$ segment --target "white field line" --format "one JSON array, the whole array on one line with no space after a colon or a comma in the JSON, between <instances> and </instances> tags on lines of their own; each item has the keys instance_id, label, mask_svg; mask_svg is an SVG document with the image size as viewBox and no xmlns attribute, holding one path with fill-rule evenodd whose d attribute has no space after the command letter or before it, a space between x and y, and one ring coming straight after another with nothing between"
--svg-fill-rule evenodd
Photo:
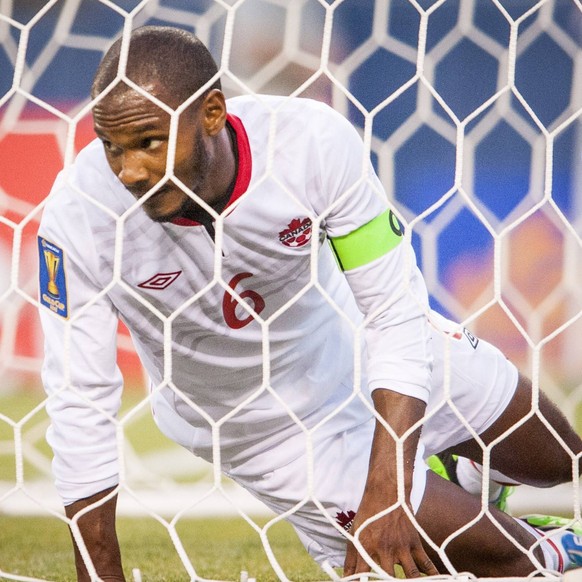
<instances>
[{"instance_id":1,"label":"white field line","mask_svg":"<svg viewBox=\"0 0 582 582\"><path fill-rule=\"evenodd\" d=\"M240 511L251 516L269 516L273 514L264 505L244 490L233 483L225 483L224 488L230 501L217 491L208 496L212 484L208 482L166 485L157 488L153 485L134 487L131 495L125 492L120 493L117 513L122 516L142 516L156 514L166 519L170 518L183 511L185 517L235 516ZM62 512L60 500L52 483L46 479L27 483L24 490L17 490L2 498L15 484L4 481L0 482L0 515L47 515L52 512ZM508 501L509 509L512 515L518 516L530 513L556 514L569 516L573 515L574 491L571 484L547 489L538 489L525 486L518 487Z\"/></svg>"}]
</instances>

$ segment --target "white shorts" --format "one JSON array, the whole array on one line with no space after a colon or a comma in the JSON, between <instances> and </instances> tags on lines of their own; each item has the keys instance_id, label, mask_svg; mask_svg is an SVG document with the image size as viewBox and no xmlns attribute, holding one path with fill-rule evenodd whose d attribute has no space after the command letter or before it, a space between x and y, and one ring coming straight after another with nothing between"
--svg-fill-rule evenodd
<instances>
[{"instance_id":1,"label":"white shorts","mask_svg":"<svg viewBox=\"0 0 582 582\"><path fill-rule=\"evenodd\" d=\"M293 525L310 554L320 563L326 561L333 567L342 567L345 555L346 539L343 534L349 527L361 500L367 474L370 449L374 428L374 419L361 425L314 444L310 454L301 456L290 463L266 474L253 477L236 475L236 471L229 475L278 514L283 514ZM414 510L418 509L424 493L427 467L422 459L484 432L503 412L514 394L517 384L518 372L499 350L490 344L457 327L440 316L435 316L434 324L441 329L448 329L448 335L435 331L433 338L434 353L433 386L427 408L415 470L411 500Z\"/></svg>"}]
</instances>

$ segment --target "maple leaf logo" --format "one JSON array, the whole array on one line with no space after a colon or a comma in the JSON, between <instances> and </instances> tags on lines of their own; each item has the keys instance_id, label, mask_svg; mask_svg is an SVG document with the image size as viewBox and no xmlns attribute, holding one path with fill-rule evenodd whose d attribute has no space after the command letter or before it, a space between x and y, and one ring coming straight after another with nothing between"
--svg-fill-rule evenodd
<instances>
[{"instance_id":1,"label":"maple leaf logo","mask_svg":"<svg viewBox=\"0 0 582 582\"><path fill-rule=\"evenodd\" d=\"M346 512L341 511L336 514L336 522L346 531L350 531L354 519L356 514L353 510L349 510Z\"/></svg>"},{"instance_id":2,"label":"maple leaf logo","mask_svg":"<svg viewBox=\"0 0 582 582\"><path fill-rule=\"evenodd\" d=\"M295 218L288 224L287 228L279 232L279 241L286 246L294 248L303 246L311 240L312 232L312 221L306 217L304 218Z\"/></svg>"}]
</instances>

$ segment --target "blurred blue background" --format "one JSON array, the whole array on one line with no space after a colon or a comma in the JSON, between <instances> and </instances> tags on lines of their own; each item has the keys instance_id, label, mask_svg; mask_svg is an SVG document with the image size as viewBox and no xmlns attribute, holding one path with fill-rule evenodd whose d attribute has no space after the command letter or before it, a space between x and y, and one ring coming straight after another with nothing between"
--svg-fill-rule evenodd
<instances>
[{"instance_id":1,"label":"blurred blue background","mask_svg":"<svg viewBox=\"0 0 582 582\"><path fill-rule=\"evenodd\" d=\"M418 0L423 16L409 0L346 0L342 2L247 0L241 4L208 0L153 0L144 5L135 0L60 0L56 2L31 0L2 3L0 66L0 114L25 116L31 105L25 95L12 92L19 46L27 42L20 88L71 116L86 102L94 70L111 41L121 33L127 15L132 13L134 27L145 24L170 24L196 32L224 67L223 84L227 97L249 91L301 95L328 101L362 130L371 123L371 156L389 197L404 220L412 224L413 242L428 283L433 306L460 320L488 301L476 292L461 296L478 274L455 280L458 268L479 265L490 285L493 279L493 252L495 237L500 235L510 258L514 235L525 216L542 217L544 226L559 233L548 243L562 249L579 248L581 204L582 13L574 0L551 0L543 4L529 0ZM524 321L534 304L527 300L521 310ZM527 298L528 291L515 282L519 292Z\"/></svg>"}]
</instances>

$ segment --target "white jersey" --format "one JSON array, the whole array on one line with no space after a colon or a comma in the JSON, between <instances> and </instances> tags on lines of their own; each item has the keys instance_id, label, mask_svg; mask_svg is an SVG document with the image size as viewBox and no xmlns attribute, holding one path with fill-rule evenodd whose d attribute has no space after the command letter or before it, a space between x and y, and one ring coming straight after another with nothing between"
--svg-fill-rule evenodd
<instances>
[{"instance_id":1,"label":"white jersey","mask_svg":"<svg viewBox=\"0 0 582 582\"><path fill-rule=\"evenodd\" d=\"M216 227L215 240L204 226L184 220L167 223L153 223L109 168L100 141L93 141L79 154L74 164L59 175L45 209L39 233L41 260L40 310L47 346L42 380L50 397L46 406L53 422L47 436L55 454L53 466L59 491L66 504L118 483L118 464L115 419L120 403L122 378L116 363L116 336L118 317L125 323L151 380L153 413L160 428L170 437L209 461L213 461L213 426L220 446L220 460L223 470L250 462L259 473L284 464L304 453L305 429L319 425L314 437L332 435L363 423L372 415L364 402L374 388L382 387L427 400L430 387L431 352L426 318L427 294L409 243L403 242L382 257L342 273L326 239L347 236L386 211L387 200L356 131L339 113L312 100L271 97L239 97L228 101L229 122L237 137L238 171L234 192ZM362 395L324 422L359 386L363 378ZM233 292L249 307L242 307Z\"/></svg>"}]
</instances>

